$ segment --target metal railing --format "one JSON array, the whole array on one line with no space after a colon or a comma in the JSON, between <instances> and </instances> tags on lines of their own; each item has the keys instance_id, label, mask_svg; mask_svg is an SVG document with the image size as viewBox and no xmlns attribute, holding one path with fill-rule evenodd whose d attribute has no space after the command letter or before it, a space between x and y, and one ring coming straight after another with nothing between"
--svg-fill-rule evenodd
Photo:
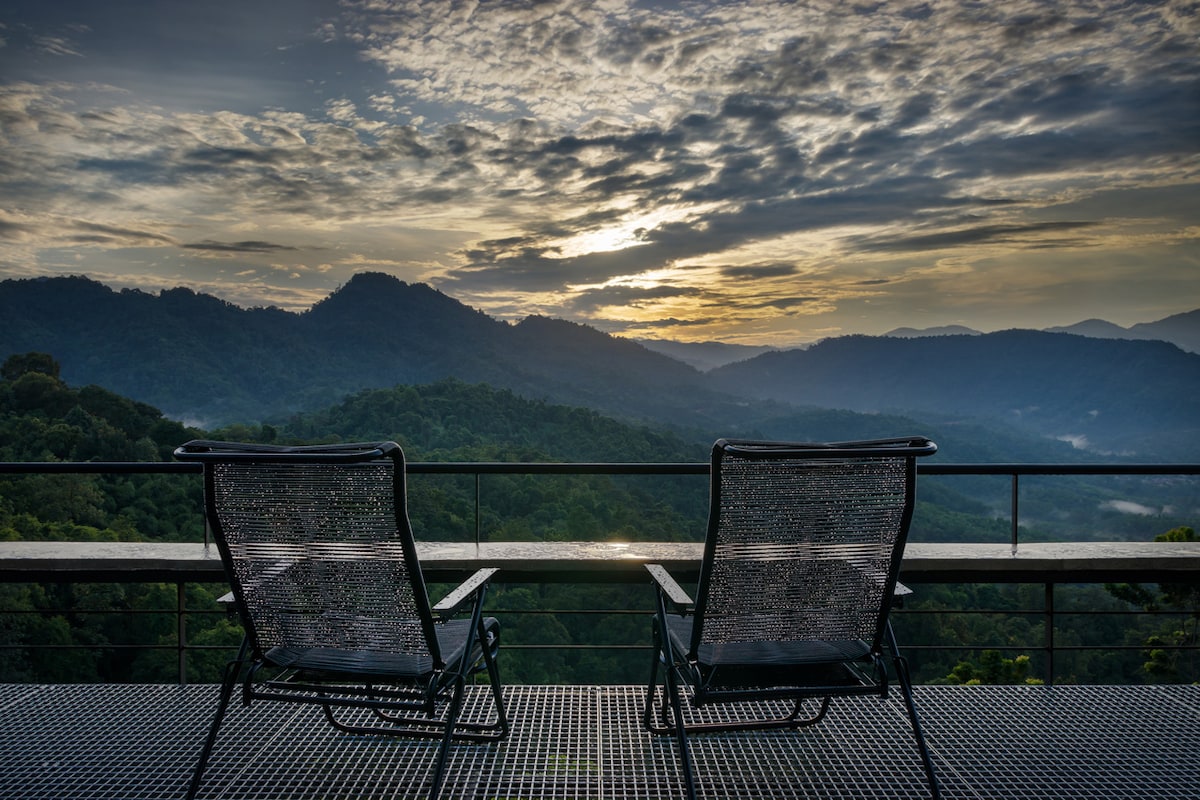
<instances>
[{"instance_id":1,"label":"metal railing","mask_svg":"<svg viewBox=\"0 0 1200 800\"><path fill-rule=\"evenodd\" d=\"M412 475L455 475L471 477L474 483L474 544L482 543L481 480L487 475L549 475L708 476L708 463L520 463L498 462L411 462L406 466ZM919 468L922 476L1002 476L1010 481L1011 554L1017 554L1020 543L1020 487L1023 476L1048 475L1200 476L1200 464L948 464L926 463ZM1036 649L1024 645L959 643L906 646L914 650L969 650L1040 651L1044 660L1044 678L1051 683L1055 677L1056 654L1082 650L1115 649L1142 650L1144 645L1111 643L1105 647L1064 644L1056 639L1057 621L1067 614L1120 614L1136 612L1100 612L1062 611L1056 608L1055 592L1062 582L1052 573L1035 582L1043 587L1044 607L1018 610L979 609L957 613L1041 615L1044 641ZM188 653L223 648L189 642L187 620L194 615L215 613L210 609L188 609L185 590L189 584L222 580L220 573L206 572L174 576L175 607L170 609L113 613L173 613L176 641L168 645L103 645L108 648L174 649L179 683L188 682ZM0 475L51 474L200 474L200 465L191 463L113 462L0 462ZM639 614L644 612L596 609L509 609L497 607L489 611L498 615L535 614ZM622 650L644 650L646 645L638 643L615 643L611 645L566 645L566 650L580 647ZM33 571L27 575L5 574L3 580L38 582L48 578ZM564 649L564 645L531 643L514 647L532 649ZM898 610L897 614L914 616L946 612L911 609ZM69 650L77 645L45 644L46 650ZM977 573L961 575L961 583L978 582ZM10 643L0 643L0 650L17 646ZM70 582L86 583L86 574ZM1196 645L1185 645L1181 649L1196 650ZM541 580L556 580L554 576L545 575ZM1191 575L1192 582L1200 580L1200 575ZM48 613L43 610L17 613Z\"/></svg>"},{"instance_id":2,"label":"metal railing","mask_svg":"<svg viewBox=\"0 0 1200 800\"><path fill-rule=\"evenodd\" d=\"M481 479L487 475L599 475L708 476L710 467L707 462L682 463L667 462L407 462L406 469L411 475L455 475L472 476L474 483L474 531L477 544L482 538ZM1010 480L1010 545L1014 553L1018 550L1020 533L1020 487L1023 476L1200 476L1200 464L1080 464L1046 463L945 464L937 462L918 464L919 474L925 476L1001 476ZM0 462L0 474L200 474L203 465L183 462Z\"/></svg>"}]
</instances>

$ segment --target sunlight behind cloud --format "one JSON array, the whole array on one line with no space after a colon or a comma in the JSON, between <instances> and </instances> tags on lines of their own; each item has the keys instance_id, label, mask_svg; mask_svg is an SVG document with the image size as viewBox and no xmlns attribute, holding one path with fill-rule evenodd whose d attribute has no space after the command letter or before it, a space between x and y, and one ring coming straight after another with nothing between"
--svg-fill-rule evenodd
<instances>
[{"instance_id":1,"label":"sunlight behind cloud","mask_svg":"<svg viewBox=\"0 0 1200 800\"><path fill-rule=\"evenodd\" d=\"M657 212L637 216L622 223L576 234L559 243L552 241L548 242L548 246L557 248L565 259L594 253L602 253L618 251L647 244L647 234L663 223L679 217L687 213L664 209Z\"/></svg>"}]
</instances>

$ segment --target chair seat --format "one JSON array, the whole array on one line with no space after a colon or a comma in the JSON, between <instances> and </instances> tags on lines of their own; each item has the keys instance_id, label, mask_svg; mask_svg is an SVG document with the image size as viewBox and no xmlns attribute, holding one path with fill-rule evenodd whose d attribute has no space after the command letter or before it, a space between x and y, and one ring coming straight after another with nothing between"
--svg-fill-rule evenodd
<instances>
[{"instance_id":1,"label":"chair seat","mask_svg":"<svg viewBox=\"0 0 1200 800\"><path fill-rule=\"evenodd\" d=\"M324 678L335 679L339 676L354 677L360 679L364 676L389 677L407 680L423 678L433 673L432 659L427 655L398 654L375 651L350 650L331 648L293 648L275 647L264 655L268 662L279 667L321 673ZM462 655L470 634L470 620L452 620L436 626L440 649L448 665L456 663ZM494 640L499 630L498 619L487 617L482 620L488 640Z\"/></svg>"},{"instance_id":2,"label":"chair seat","mask_svg":"<svg viewBox=\"0 0 1200 800\"><path fill-rule=\"evenodd\" d=\"M707 687L743 687L756 685L838 687L871 686L876 682L867 678L868 672L848 666L871 656L870 647L864 640L842 642L808 641L759 641L701 645L697 654L699 670ZM690 646L694 618L669 615L667 619L668 633L677 652L686 653Z\"/></svg>"}]
</instances>

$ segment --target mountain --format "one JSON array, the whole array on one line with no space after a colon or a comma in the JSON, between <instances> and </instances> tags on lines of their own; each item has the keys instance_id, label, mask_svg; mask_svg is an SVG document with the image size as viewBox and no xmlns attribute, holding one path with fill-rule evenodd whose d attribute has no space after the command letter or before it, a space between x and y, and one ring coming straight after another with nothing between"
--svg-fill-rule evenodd
<instances>
[{"instance_id":1,"label":"mountain","mask_svg":"<svg viewBox=\"0 0 1200 800\"><path fill-rule=\"evenodd\" d=\"M1194 447L1200 435L1200 356L1160 341L1105 340L1060 333L1014 330L981 335L916 338L852 336L826 340L805 350L771 353L709 372L713 387L760 399L871 413L903 412L921 419L940 414L1000 420L1026 430L1106 453L1168 453L1181 460L1194 460Z\"/></svg>"},{"instance_id":2,"label":"mountain","mask_svg":"<svg viewBox=\"0 0 1200 800\"><path fill-rule=\"evenodd\" d=\"M1200 309L1175 315L1154 322L1138 323L1128 328L1100 319L1089 319L1067 326L1057 326L1044 329L1048 333L1066 333L1095 338L1111 339L1156 340L1169 342L1188 352L1200 353ZM917 338L929 336L964 335L977 335L981 332L963 326L950 325L923 329L904 327L887 332L885 336L908 338Z\"/></svg>"},{"instance_id":3,"label":"mountain","mask_svg":"<svg viewBox=\"0 0 1200 800\"><path fill-rule=\"evenodd\" d=\"M1200 438L1196 397L1200 395L1200 357L1163 342L1096 338L1029 331L910 338L857 336L829 339L802 350L770 352L703 372L640 344L567 321L534 315L514 325L496 320L424 284L408 284L381 273L359 274L304 314L269 308L246 309L181 287L157 294L113 289L83 277L0 281L0 358L27 352L49 353L61 366L62 379L73 385L94 384L155 407L173 419L201 427L280 420L299 412L325 408L360 390L426 384L451 378L470 384L485 383L537 401L588 408L621 420L675 429L696 440L719 435L784 438L851 438L901 426L921 433L927 427L948 431L958 452L943 451L949 460L968 460L965 452L985 453L981 460L1064 460L1121 457L1192 461Z\"/></svg>"},{"instance_id":4,"label":"mountain","mask_svg":"<svg viewBox=\"0 0 1200 800\"><path fill-rule=\"evenodd\" d=\"M1113 323L1099 319L1089 319L1067 326L1057 326L1045 329L1048 333L1066 333L1094 338L1120 339L1133 338L1139 338L1130 336L1129 330Z\"/></svg>"},{"instance_id":5,"label":"mountain","mask_svg":"<svg viewBox=\"0 0 1200 800\"><path fill-rule=\"evenodd\" d=\"M424 284L408 284L378 272L358 275L307 312L297 314L273 308L244 309L182 287L153 295L137 290L116 291L82 276L0 281L0 356L36 351L51 354L61 365L63 379L73 384L97 384L150 404L174 418L203 426L266 419L301 410L326 406L358 389L430 382L450 377L510 389L531 397L593 408L635 420L671 418L677 425L707 425L735 406L735 400L707 390L700 373L683 363L624 340L570 322L534 317L514 326L492 318Z\"/></svg>"},{"instance_id":6,"label":"mountain","mask_svg":"<svg viewBox=\"0 0 1200 800\"><path fill-rule=\"evenodd\" d=\"M1174 315L1155 322L1135 324L1128 329L1132 338L1145 339L1158 339L1169 341L1190 352L1200 353L1200 309Z\"/></svg>"},{"instance_id":7,"label":"mountain","mask_svg":"<svg viewBox=\"0 0 1200 800\"><path fill-rule=\"evenodd\" d=\"M1172 343L1184 350L1193 353L1200 353L1200 309L1175 315L1153 322L1139 323L1127 328L1102 320L1086 320L1070 326L1049 328L1047 332L1062 332L1098 338L1145 340L1158 340Z\"/></svg>"}]
</instances>

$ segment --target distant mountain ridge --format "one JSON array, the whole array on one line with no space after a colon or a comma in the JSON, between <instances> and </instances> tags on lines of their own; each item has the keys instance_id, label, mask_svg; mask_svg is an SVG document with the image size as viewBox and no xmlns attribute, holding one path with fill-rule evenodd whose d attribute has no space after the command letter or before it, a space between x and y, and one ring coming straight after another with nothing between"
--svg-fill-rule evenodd
<instances>
[{"instance_id":1,"label":"distant mountain ridge","mask_svg":"<svg viewBox=\"0 0 1200 800\"><path fill-rule=\"evenodd\" d=\"M1138 323L1127 328L1101 319L1089 319L1067 326L1057 326L1044 329L1048 333L1068 333L1093 338L1143 340L1157 340L1171 343L1188 352L1200 354L1200 309L1173 315L1154 322ZM908 338L955 335L980 335L981 332L965 326L951 325L924 329L898 328L888 332L884 336Z\"/></svg>"},{"instance_id":2,"label":"distant mountain ridge","mask_svg":"<svg viewBox=\"0 0 1200 800\"><path fill-rule=\"evenodd\" d=\"M826 340L803 350L770 352L704 372L640 344L567 321L533 316L514 325L496 320L424 284L409 284L379 273L359 274L305 313L243 308L182 287L152 295L138 290L117 291L84 277L0 281L0 356L35 351L49 353L61 364L63 379L73 385L95 384L162 409L170 418L202 426L277 419L292 413L327 407L361 389L432 383L447 378L491 385L536 400L589 408L620 419L725 435L768 435L775 438L820 438L927 420L968 430L977 444L981 425L1003 426L1015 434L1083 443L1093 452L1188 461L1200 442L1200 356L1159 341L1112 340L1034 331L914 338L852 336ZM832 429L828 413L812 428L813 409L856 411ZM1011 443L997 458L1011 458L1016 446L1029 456L1044 445L1024 447ZM1074 451L1060 443L1049 458L1062 459ZM897 415L872 425L863 413Z\"/></svg>"},{"instance_id":3,"label":"distant mountain ridge","mask_svg":"<svg viewBox=\"0 0 1200 800\"><path fill-rule=\"evenodd\" d=\"M992 418L1057 439L1091 446L1107 453L1172 452L1181 460L1195 458L1186 451L1200 436L1200 357L1163 341L1106 340L1061 333L1016 330L977 335L916 338L850 336L826 340L805 350L778 352L716 369L708 374L713 387L759 399L872 413L894 413L902 410Z\"/></svg>"}]
</instances>

